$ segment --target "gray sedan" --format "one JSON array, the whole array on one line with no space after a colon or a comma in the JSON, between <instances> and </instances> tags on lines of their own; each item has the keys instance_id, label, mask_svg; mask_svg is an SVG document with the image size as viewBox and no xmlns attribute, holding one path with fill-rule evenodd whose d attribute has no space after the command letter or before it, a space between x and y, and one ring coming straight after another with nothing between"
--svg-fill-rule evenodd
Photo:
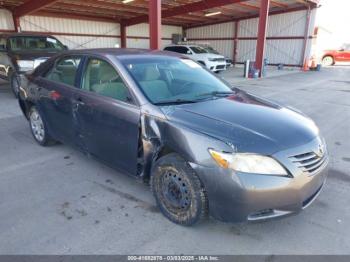
<instances>
[{"instance_id":1,"label":"gray sedan","mask_svg":"<svg viewBox=\"0 0 350 262\"><path fill-rule=\"evenodd\" d=\"M234 222L272 218L296 213L310 205L320 192L326 179L328 158L325 142L313 121L301 113L231 87L226 83L188 58L166 52L131 49L98 49L94 50L68 51L48 60L24 79L19 98L21 109L29 121L31 131L35 140L44 147L57 141L69 144L119 170L149 183L159 208L168 219L182 225L192 225L208 214L219 220Z\"/></svg>"}]
</instances>

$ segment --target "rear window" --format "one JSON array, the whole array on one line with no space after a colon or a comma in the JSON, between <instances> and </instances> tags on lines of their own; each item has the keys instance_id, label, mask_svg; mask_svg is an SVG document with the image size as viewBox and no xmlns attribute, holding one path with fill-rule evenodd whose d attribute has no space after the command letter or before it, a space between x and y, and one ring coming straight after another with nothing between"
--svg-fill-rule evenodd
<instances>
[{"instance_id":1,"label":"rear window","mask_svg":"<svg viewBox=\"0 0 350 262\"><path fill-rule=\"evenodd\" d=\"M170 46L172 47L167 47L163 50L175 52L183 54L188 54L186 53L190 50L186 47L180 46Z\"/></svg>"},{"instance_id":2,"label":"rear window","mask_svg":"<svg viewBox=\"0 0 350 262\"><path fill-rule=\"evenodd\" d=\"M65 49L64 45L59 41L56 38L43 36L15 36L10 38L9 39L9 46L12 51L24 51L28 50L33 51L61 51Z\"/></svg>"}]
</instances>

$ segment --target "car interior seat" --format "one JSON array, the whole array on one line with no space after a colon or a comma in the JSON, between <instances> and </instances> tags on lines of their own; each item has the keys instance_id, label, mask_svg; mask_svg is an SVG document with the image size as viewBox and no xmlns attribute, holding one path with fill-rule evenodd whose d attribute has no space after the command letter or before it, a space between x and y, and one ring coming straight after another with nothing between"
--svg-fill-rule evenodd
<instances>
[{"instance_id":1,"label":"car interior seat","mask_svg":"<svg viewBox=\"0 0 350 262\"><path fill-rule=\"evenodd\" d=\"M154 102L160 101L168 98L172 96L172 95L168 88L167 83L163 80L160 79L161 75L158 69L154 66L150 66L146 68L145 67L143 78L141 82L140 80L140 84L147 96Z\"/></svg>"},{"instance_id":2,"label":"car interior seat","mask_svg":"<svg viewBox=\"0 0 350 262\"><path fill-rule=\"evenodd\" d=\"M92 85L89 85L89 90L96 93L119 100L123 101L127 101L128 94L127 92L127 88L118 74L114 68L108 64L104 62L100 62L97 68L95 69L91 68L90 73L90 80L89 80ZM96 82L96 71L97 69L97 79L98 81ZM92 81L96 83L91 83Z\"/></svg>"}]
</instances>

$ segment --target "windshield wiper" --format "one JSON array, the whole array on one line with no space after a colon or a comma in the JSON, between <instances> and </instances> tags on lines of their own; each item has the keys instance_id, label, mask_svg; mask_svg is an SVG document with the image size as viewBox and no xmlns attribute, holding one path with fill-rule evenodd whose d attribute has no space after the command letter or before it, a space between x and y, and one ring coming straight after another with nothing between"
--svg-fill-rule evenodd
<instances>
[{"instance_id":1,"label":"windshield wiper","mask_svg":"<svg viewBox=\"0 0 350 262\"><path fill-rule=\"evenodd\" d=\"M220 97L230 95L236 93L233 91L211 91L213 92L209 92L197 95L197 97L207 96L211 96Z\"/></svg>"},{"instance_id":2,"label":"windshield wiper","mask_svg":"<svg viewBox=\"0 0 350 262\"><path fill-rule=\"evenodd\" d=\"M174 100L167 100L156 102L155 101L154 105L176 105L180 104L195 103L199 101L194 100L178 99Z\"/></svg>"}]
</instances>

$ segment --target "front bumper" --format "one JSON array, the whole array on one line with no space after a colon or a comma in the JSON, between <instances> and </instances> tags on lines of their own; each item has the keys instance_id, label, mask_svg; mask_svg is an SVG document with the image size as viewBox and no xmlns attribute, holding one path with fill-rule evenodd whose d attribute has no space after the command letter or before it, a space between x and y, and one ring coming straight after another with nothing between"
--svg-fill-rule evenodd
<instances>
[{"instance_id":1,"label":"front bumper","mask_svg":"<svg viewBox=\"0 0 350 262\"><path fill-rule=\"evenodd\" d=\"M232 170L217 168L210 168L197 165L192 165L203 183L207 193L209 201L209 207L210 215L219 220L229 222L255 221L284 216L299 212L307 207L314 201L321 191L326 179L328 171L326 162L317 172L311 175L305 173L298 168L293 168L290 163L283 163L291 152L287 151L280 152L274 156L286 166L292 175L291 177L277 176L273 176L257 174L237 173Z\"/></svg>"},{"instance_id":2,"label":"front bumper","mask_svg":"<svg viewBox=\"0 0 350 262\"><path fill-rule=\"evenodd\" d=\"M221 71L226 70L226 63L225 61L219 62L211 61L207 61L206 64L207 68L212 71Z\"/></svg>"}]
</instances>

